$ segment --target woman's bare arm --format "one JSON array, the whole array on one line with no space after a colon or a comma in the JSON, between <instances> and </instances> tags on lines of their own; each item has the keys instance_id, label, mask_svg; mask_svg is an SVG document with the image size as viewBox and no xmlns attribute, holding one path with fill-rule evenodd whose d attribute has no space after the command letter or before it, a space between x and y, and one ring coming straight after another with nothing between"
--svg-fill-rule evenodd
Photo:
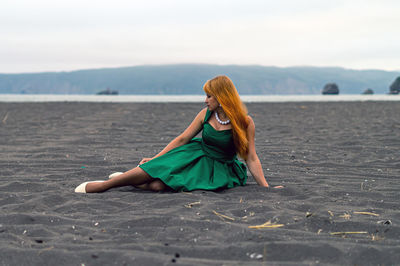
<instances>
[{"instance_id":1,"label":"woman's bare arm","mask_svg":"<svg viewBox=\"0 0 400 266\"><path fill-rule=\"evenodd\" d=\"M256 181L258 185L265 187L269 187L269 185L265 178L262 167L255 148L255 126L254 122L250 116L248 116L249 122L249 124L247 130L248 141L249 149L246 162L250 172Z\"/></svg>"},{"instance_id":2,"label":"woman's bare arm","mask_svg":"<svg viewBox=\"0 0 400 266\"><path fill-rule=\"evenodd\" d=\"M151 158L145 158L139 163L141 164L151 160L152 159L160 156L164 154L173 149L183 145L187 143L201 131L203 122L204 122L204 119L207 109L206 107L199 112L191 123L185 130L184 132L170 142L163 150L153 157Z\"/></svg>"},{"instance_id":3,"label":"woman's bare arm","mask_svg":"<svg viewBox=\"0 0 400 266\"><path fill-rule=\"evenodd\" d=\"M255 144L255 125L251 117L249 116L248 115L249 120L249 124L247 130L249 145L249 149L248 156L246 161L247 167L248 165L249 170L256 181L259 185L265 187L269 187L269 185L265 178L261 164L259 159L256 153ZM274 188L283 188L283 186L279 185L277 186L272 187Z\"/></svg>"}]
</instances>

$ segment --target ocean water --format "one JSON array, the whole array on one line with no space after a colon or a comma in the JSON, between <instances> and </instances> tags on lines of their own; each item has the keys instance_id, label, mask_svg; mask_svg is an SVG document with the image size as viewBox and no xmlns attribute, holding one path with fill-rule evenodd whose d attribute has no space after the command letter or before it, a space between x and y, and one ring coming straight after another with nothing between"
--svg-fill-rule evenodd
<instances>
[{"instance_id":1,"label":"ocean water","mask_svg":"<svg viewBox=\"0 0 400 266\"><path fill-rule=\"evenodd\" d=\"M112 103L135 102L141 103L150 102L158 103L169 102L204 102L206 96L202 95L55 95L37 94L33 95L19 94L0 94L0 102L108 102ZM253 102L353 102L376 101L400 101L400 95L380 95L375 95L242 95L241 98L243 101L248 103Z\"/></svg>"}]
</instances>

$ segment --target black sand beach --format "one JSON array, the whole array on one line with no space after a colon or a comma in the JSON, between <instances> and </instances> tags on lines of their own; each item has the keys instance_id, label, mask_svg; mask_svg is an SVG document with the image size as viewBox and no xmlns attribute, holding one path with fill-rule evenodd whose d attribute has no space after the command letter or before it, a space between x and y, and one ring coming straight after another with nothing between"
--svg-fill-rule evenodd
<instances>
[{"instance_id":1,"label":"black sand beach","mask_svg":"<svg viewBox=\"0 0 400 266\"><path fill-rule=\"evenodd\" d=\"M256 147L270 185L285 185L284 189L266 189L257 186L251 176L246 186L220 192L198 191L187 193L152 193L128 187L115 189L99 194L76 194L73 189L83 181L105 179L113 172L127 170L137 165L141 158L152 156L159 151L188 125L203 105L178 103L153 104L137 103L0 103L0 265L345 265L400 265L400 102L365 102L361 103L255 103L246 105L256 124Z\"/></svg>"}]
</instances>

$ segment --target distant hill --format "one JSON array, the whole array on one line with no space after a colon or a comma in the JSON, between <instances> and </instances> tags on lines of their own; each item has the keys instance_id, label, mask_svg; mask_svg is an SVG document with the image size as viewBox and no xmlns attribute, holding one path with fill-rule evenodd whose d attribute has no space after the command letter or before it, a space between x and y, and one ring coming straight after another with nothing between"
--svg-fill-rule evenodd
<instances>
[{"instance_id":1,"label":"distant hill","mask_svg":"<svg viewBox=\"0 0 400 266\"><path fill-rule=\"evenodd\" d=\"M95 94L107 88L117 91L121 94L203 94L202 87L206 80L223 73L232 79L241 94L267 94L274 95L297 94L320 94L325 84L334 82L339 86L340 94L360 94L370 87L377 94L388 94L391 83L399 76L400 72L394 72L378 70L355 70L332 67L289 67L285 68L258 66L187 64L172 65L142 66L83 70L67 72L55 72L15 74L0 74L0 93L26 94Z\"/></svg>"}]
</instances>

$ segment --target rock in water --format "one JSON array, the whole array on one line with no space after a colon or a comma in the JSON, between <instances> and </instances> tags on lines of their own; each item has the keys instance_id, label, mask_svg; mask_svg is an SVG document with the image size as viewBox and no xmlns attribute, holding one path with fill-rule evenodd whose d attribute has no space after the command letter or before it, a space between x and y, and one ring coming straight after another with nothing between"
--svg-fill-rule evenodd
<instances>
[{"instance_id":1,"label":"rock in water","mask_svg":"<svg viewBox=\"0 0 400 266\"><path fill-rule=\"evenodd\" d=\"M339 89L337 85L338 84L333 83L329 83L325 85L322 92L323 95L338 95L339 93Z\"/></svg>"},{"instance_id":2,"label":"rock in water","mask_svg":"<svg viewBox=\"0 0 400 266\"><path fill-rule=\"evenodd\" d=\"M400 77L397 77L395 81L391 84L390 89L389 95L390 94L399 94L400 92Z\"/></svg>"},{"instance_id":3,"label":"rock in water","mask_svg":"<svg viewBox=\"0 0 400 266\"><path fill-rule=\"evenodd\" d=\"M109 89L111 88L106 88L108 89L101 91L96 94L99 95L118 95L118 91L114 90Z\"/></svg>"},{"instance_id":4,"label":"rock in water","mask_svg":"<svg viewBox=\"0 0 400 266\"><path fill-rule=\"evenodd\" d=\"M365 95L370 95L374 94L374 91L371 89L370 88L366 89L363 93Z\"/></svg>"}]
</instances>

